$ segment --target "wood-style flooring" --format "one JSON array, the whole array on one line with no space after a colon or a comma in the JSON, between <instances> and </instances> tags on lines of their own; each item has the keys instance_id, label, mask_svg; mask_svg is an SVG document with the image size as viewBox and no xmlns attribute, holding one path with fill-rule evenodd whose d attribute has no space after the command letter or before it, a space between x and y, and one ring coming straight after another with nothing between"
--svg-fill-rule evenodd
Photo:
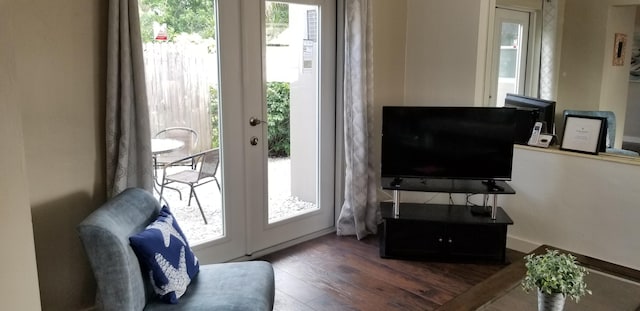
<instances>
[{"instance_id":1,"label":"wood-style flooring","mask_svg":"<svg viewBox=\"0 0 640 311\"><path fill-rule=\"evenodd\" d=\"M433 310L505 267L507 265L450 263L385 259L379 257L378 239L374 236L359 241L354 237L339 237L332 233L260 258L273 263L276 282L275 311L302 310ZM507 249L508 262L514 262L525 254Z\"/></svg>"}]
</instances>

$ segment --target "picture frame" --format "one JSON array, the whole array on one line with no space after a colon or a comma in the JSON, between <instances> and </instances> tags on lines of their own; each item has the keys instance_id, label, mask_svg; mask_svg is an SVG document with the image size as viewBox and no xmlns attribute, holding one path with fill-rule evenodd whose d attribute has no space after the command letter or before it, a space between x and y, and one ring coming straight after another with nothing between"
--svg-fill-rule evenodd
<instances>
[{"instance_id":1,"label":"picture frame","mask_svg":"<svg viewBox=\"0 0 640 311\"><path fill-rule=\"evenodd\" d=\"M564 127L563 136L560 149L563 150L578 152L590 154L597 154L601 147L602 142L606 129L606 118L593 116L571 115L566 115L564 122Z\"/></svg>"}]
</instances>

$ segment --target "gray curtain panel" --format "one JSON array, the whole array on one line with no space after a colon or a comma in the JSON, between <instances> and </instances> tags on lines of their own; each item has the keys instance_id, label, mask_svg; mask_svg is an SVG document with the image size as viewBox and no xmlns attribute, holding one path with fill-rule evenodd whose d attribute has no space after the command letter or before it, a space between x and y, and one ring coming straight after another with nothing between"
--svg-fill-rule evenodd
<instances>
[{"instance_id":1,"label":"gray curtain panel","mask_svg":"<svg viewBox=\"0 0 640 311\"><path fill-rule=\"evenodd\" d=\"M143 56L137 0L110 0L109 7L108 30L106 117L106 152L107 196L112 197L129 187L139 187L151 192L153 184L150 128L145 81Z\"/></svg>"},{"instance_id":2,"label":"gray curtain panel","mask_svg":"<svg viewBox=\"0 0 640 311\"><path fill-rule=\"evenodd\" d=\"M540 97L549 100L556 98L556 82L558 78L558 56L556 52L558 44L557 42L558 38L557 34L559 18L558 11L558 1L543 1L542 24L541 60L540 69Z\"/></svg>"},{"instance_id":3,"label":"gray curtain panel","mask_svg":"<svg viewBox=\"0 0 640 311\"><path fill-rule=\"evenodd\" d=\"M338 221L337 230L337 235L356 235L359 240L370 234L377 232L377 225L380 219L380 213L376 198L377 182L378 177L374 169L372 133L373 129L373 73L372 50L372 23L371 0L345 0L345 6L344 107L345 172L345 186L344 190L345 198Z\"/></svg>"}]
</instances>

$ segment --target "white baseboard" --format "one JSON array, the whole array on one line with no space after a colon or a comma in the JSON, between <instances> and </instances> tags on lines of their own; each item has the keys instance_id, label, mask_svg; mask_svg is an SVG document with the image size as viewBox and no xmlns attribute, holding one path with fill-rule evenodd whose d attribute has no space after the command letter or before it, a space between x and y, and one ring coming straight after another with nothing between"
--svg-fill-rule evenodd
<instances>
[{"instance_id":1,"label":"white baseboard","mask_svg":"<svg viewBox=\"0 0 640 311\"><path fill-rule=\"evenodd\" d=\"M541 245L541 244L530 241L513 236L509 235L507 237L507 248L515 250L520 252L527 253L531 252L532 251Z\"/></svg>"}]
</instances>

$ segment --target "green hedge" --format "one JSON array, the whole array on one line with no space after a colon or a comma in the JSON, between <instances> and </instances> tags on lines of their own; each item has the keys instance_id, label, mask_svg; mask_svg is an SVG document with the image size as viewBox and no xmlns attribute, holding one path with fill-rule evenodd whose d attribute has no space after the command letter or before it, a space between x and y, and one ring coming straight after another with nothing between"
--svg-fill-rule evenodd
<instances>
[{"instance_id":1,"label":"green hedge","mask_svg":"<svg viewBox=\"0 0 640 311\"><path fill-rule=\"evenodd\" d=\"M218 97L218 90L213 87L209 87L210 99L209 101L210 105L210 109L209 113L211 120L211 144L212 148L217 148L220 146L219 135L219 120Z\"/></svg>"},{"instance_id":2,"label":"green hedge","mask_svg":"<svg viewBox=\"0 0 640 311\"><path fill-rule=\"evenodd\" d=\"M290 84L285 82L268 82L266 98L267 102L268 124L268 148L270 157L288 157L290 153Z\"/></svg>"},{"instance_id":3,"label":"green hedge","mask_svg":"<svg viewBox=\"0 0 640 311\"><path fill-rule=\"evenodd\" d=\"M285 82L268 82L266 98L267 102L268 126L268 153L269 157L288 157L290 154L290 84ZM210 87L210 108L212 135L212 147L215 148L219 146L219 127L218 104L218 93L216 88Z\"/></svg>"}]
</instances>

